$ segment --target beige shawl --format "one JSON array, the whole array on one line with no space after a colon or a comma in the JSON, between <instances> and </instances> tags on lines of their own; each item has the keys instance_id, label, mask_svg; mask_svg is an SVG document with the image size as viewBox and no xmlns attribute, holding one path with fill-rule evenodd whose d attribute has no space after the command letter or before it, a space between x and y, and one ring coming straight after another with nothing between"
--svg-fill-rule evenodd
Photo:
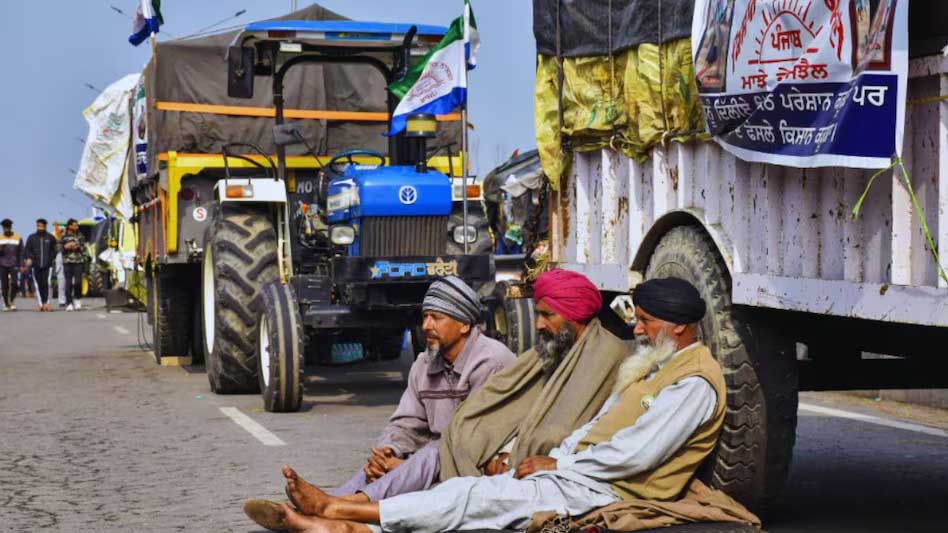
<instances>
[{"instance_id":1,"label":"beige shawl","mask_svg":"<svg viewBox=\"0 0 948 533\"><path fill-rule=\"evenodd\" d=\"M481 475L483 467L513 437L517 438L509 463L513 468L530 455L546 454L573 431L592 419L610 394L620 365L629 352L625 344L602 327L595 318L589 323L576 343L568 352L549 380L545 380L540 357L533 349L522 354L508 367L492 376L481 389L473 393L460 405L440 440L441 480L454 477Z\"/></svg>"},{"instance_id":2,"label":"beige shawl","mask_svg":"<svg viewBox=\"0 0 948 533\"><path fill-rule=\"evenodd\" d=\"M595 525L614 531L639 531L697 522L706 523L736 522L746 524L749 530L758 531L761 524L759 518L738 502L720 490L710 488L694 477L681 499L673 501L625 500L590 512L580 517L559 517L553 512L535 513L526 533L553 533L578 531Z\"/></svg>"}]
</instances>

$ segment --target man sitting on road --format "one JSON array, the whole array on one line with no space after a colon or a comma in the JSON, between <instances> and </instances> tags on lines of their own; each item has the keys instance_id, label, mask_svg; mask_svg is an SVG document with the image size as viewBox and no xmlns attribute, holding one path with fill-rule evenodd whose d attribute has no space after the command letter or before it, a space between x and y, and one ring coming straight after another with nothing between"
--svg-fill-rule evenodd
<instances>
[{"instance_id":1,"label":"man sitting on road","mask_svg":"<svg viewBox=\"0 0 948 533\"><path fill-rule=\"evenodd\" d=\"M364 495L365 500L380 499L395 494L428 488L432 479L437 479L437 458L438 440L459 404L473 391L482 387L489 377L513 361L516 357L504 344L481 333L476 325L480 318L480 301L477 293L458 277L450 276L431 283L423 302L423 326L428 351L418 356L409 373L408 386L365 467L333 493L339 496ZM411 468L399 468L399 475L389 474L402 463L411 458Z\"/></svg>"},{"instance_id":2,"label":"man sitting on road","mask_svg":"<svg viewBox=\"0 0 948 533\"><path fill-rule=\"evenodd\" d=\"M595 317L601 308L601 297L595 286L581 274L562 270L543 273L534 284L539 344L518 357L514 363L492 377L482 389L472 394L459 408L437 447L424 460L429 462L423 467L416 466L417 454L388 475L397 476L409 468L435 475L423 479L415 477L413 486L409 483L399 484L400 492L390 492L388 496L425 489L438 481L461 475L497 474L509 469L506 465L508 457L547 452L574 429L589 421L608 396L618 366L629 351L623 342L603 328ZM287 478L287 493L299 508L306 509L313 494L318 498L319 492L286 466L283 473ZM279 529L279 523L272 520L279 508L271 502L253 500L244 507L248 515L266 528ZM345 499L364 502L375 501L364 492Z\"/></svg>"},{"instance_id":3,"label":"man sitting on road","mask_svg":"<svg viewBox=\"0 0 948 533\"><path fill-rule=\"evenodd\" d=\"M460 529L526 529L535 513L576 517L606 506L626 520L626 531L693 521L735 521L759 525L758 519L724 494L704 487L694 476L701 463L713 451L724 421L727 391L722 370L706 346L698 340L698 323L705 313L705 303L692 285L675 277L644 282L635 291L636 336L645 337L640 348L623 362L609 397L598 413L546 454L527 457L504 475L453 478L430 490L405 494L377 502L354 502L336 498L314 489L301 514L284 504L281 509L282 526L294 531L368 533L374 531L426 533ZM683 493L690 497L697 491L702 505L680 499Z\"/></svg>"}]
</instances>

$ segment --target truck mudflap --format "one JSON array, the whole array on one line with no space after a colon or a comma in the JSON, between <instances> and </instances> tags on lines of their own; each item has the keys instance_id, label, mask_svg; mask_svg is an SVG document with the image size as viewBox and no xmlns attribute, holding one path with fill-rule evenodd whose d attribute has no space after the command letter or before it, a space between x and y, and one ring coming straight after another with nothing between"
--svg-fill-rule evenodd
<instances>
[{"instance_id":1,"label":"truck mudflap","mask_svg":"<svg viewBox=\"0 0 948 533\"><path fill-rule=\"evenodd\" d=\"M469 283L493 281L495 272L495 264L492 254L471 255L420 256L406 257L337 257L332 260L332 276L334 284L369 284L376 285L397 283L430 282L438 278L454 274Z\"/></svg>"}]
</instances>

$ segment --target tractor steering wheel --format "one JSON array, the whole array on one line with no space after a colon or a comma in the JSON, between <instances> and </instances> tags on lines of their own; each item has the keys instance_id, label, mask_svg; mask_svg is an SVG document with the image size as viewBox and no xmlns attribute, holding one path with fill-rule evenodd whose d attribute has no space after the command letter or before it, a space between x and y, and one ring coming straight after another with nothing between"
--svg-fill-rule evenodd
<instances>
[{"instance_id":1,"label":"tractor steering wheel","mask_svg":"<svg viewBox=\"0 0 948 533\"><path fill-rule=\"evenodd\" d=\"M380 166L384 166L386 162L386 156L379 152L373 150L363 149L357 149L353 150L347 150L332 157L327 166L331 172L337 175L342 175L343 170L337 168L344 163L349 165L356 164L354 157L365 157L378 158Z\"/></svg>"}]
</instances>

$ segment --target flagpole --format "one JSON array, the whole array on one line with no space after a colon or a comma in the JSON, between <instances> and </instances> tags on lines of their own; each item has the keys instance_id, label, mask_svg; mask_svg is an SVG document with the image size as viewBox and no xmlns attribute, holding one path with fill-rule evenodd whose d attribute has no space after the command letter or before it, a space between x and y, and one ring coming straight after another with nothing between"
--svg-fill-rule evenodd
<instances>
[{"instance_id":1,"label":"flagpole","mask_svg":"<svg viewBox=\"0 0 948 533\"><path fill-rule=\"evenodd\" d=\"M468 233L468 206L467 183L469 160L469 151L467 113L469 93L468 78L468 59L465 53L462 65L463 78L465 91L465 96L461 111L462 141L462 195L463 217L462 229L464 244L463 251L466 256L469 252ZM465 5L464 16L464 38L461 42L465 42L469 32L467 6Z\"/></svg>"},{"instance_id":2,"label":"flagpole","mask_svg":"<svg viewBox=\"0 0 948 533\"><path fill-rule=\"evenodd\" d=\"M467 237L468 221L467 179L469 158L468 149L467 118L467 104L466 100L461 110L462 142L462 196L463 216L464 254L467 255L469 246ZM465 79L466 77L466 68L465 70Z\"/></svg>"}]
</instances>

